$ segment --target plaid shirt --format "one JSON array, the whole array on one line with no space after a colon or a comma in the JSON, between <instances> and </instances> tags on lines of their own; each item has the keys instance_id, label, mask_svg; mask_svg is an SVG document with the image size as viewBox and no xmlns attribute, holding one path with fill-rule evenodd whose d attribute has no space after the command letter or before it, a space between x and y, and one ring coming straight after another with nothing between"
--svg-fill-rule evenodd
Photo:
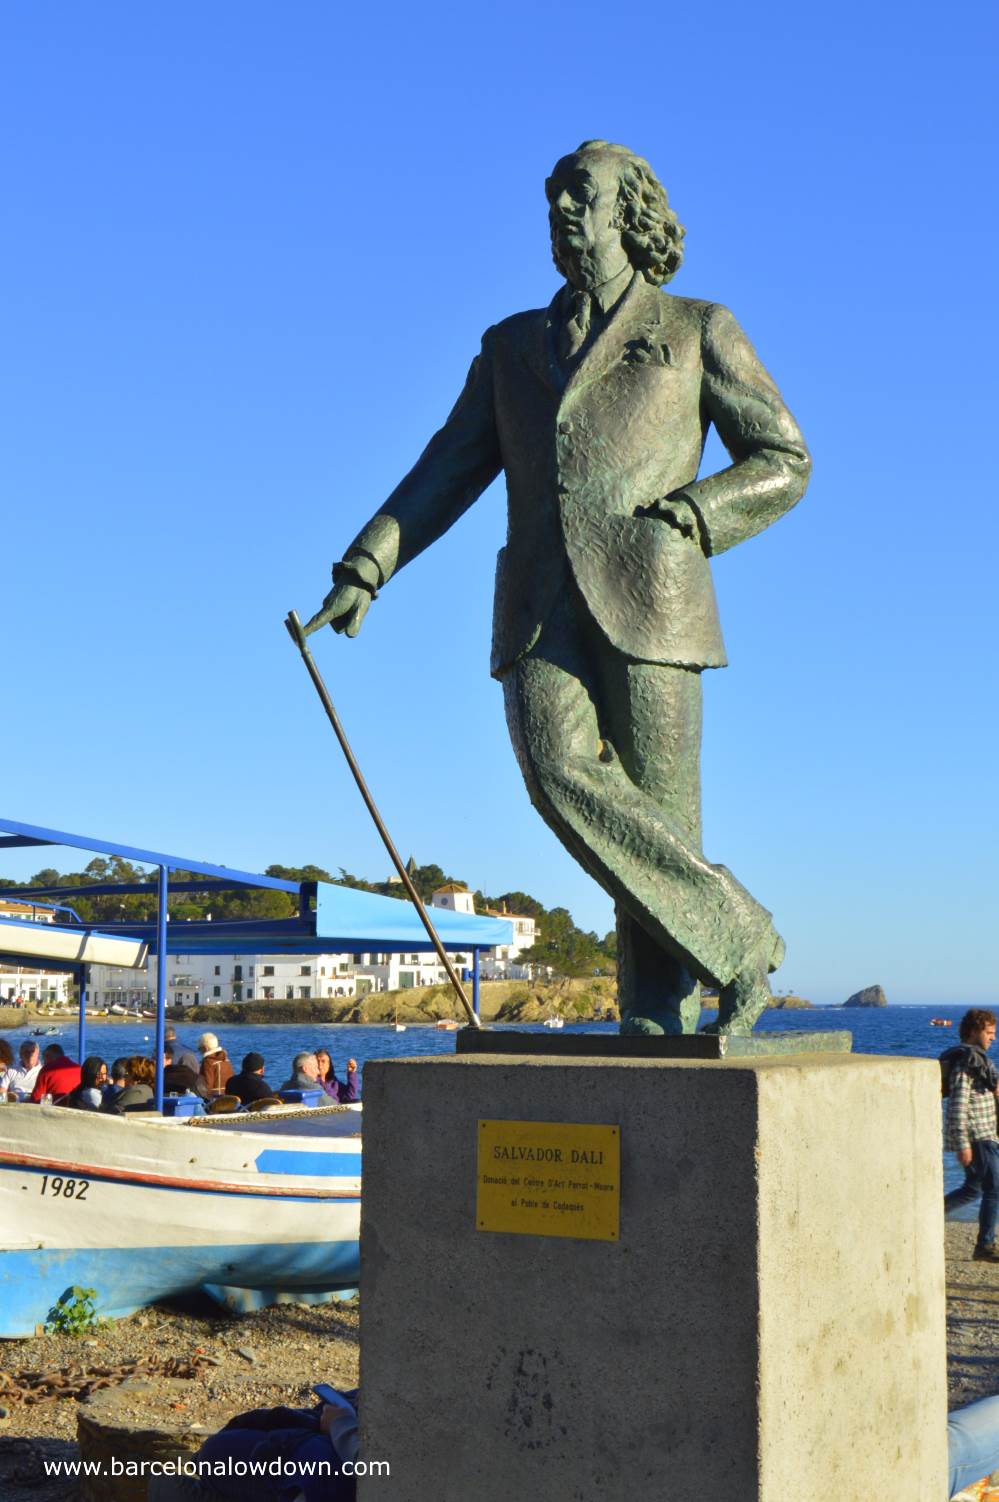
<instances>
[{"instance_id":1,"label":"plaid shirt","mask_svg":"<svg viewBox=\"0 0 999 1502\"><path fill-rule=\"evenodd\" d=\"M952 1151L961 1151L976 1141L997 1141L997 1096L986 1090L973 1086L970 1076L962 1070L955 1070L951 1075L946 1122L945 1149Z\"/></svg>"}]
</instances>

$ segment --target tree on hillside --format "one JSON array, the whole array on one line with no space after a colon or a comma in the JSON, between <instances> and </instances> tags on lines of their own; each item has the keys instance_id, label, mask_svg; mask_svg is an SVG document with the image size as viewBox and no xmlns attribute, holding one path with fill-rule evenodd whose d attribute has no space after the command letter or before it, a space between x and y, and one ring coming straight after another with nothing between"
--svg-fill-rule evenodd
<instances>
[{"instance_id":1,"label":"tree on hillside","mask_svg":"<svg viewBox=\"0 0 999 1502\"><path fill-rule=\"evenodd\" d=\"M156 912L156 898L154 893L110 894L86 895L87 886L115 883L132 885L150 880L149 873L140 867L118 856L109 858L95 857L81 872L58 874L47 870L31 880L34 885L59 885L75 888L67 900L83 921L91 923L134 922L144 921ZM55 875L55 882L41 882L40 877Z\"/></svg>"},{"instance_id":2,"label":"tree on hillside","mask_svg":"<svg viewBox=\"0 0 999 1502\"><path fill-rule=\"evenodd\" d=\"M446 875L443 869L437 864L416 865L412 861L407 869L416 890L425 903L429 902L434 891L447 884L465 885L460 878ZM396 886L396 883L386 883L382 886Z\"/></svg>"},{"instance_id":3,"label":"tree on hillside","mask_svg":"<svg viewBox=\"0 0 999 1502\"><path fill-rule=\"evenodd\" d=\"M339 875L333 879L334 884L341 885L353 889L368 891L374 890L371 883L348 872L342 867L338 867Z\"/></svg>"},{"instance_id":4,"label":"tree on hillside","mask_svg":"<svg viewBox=\"0 0 999 1502\"><path fill-rule=\"evenodd\" d=\"M325 869L312 864L296 867L273 864L267 867L264 874L279 879L299 882L308 881L318 881L333 883L337 880Z\"/></svg>"},{"instance_id":5,"label":"tree on hillside","mask_svg":"<svg viewBox=\"0 0 999 1502\"><path fill-rule=\"evenodd\" d=\"M475 903L478 911L488 908L493 911L506 911L513 914L533 917L537 920L543 920L547 911L539 901L522 891L509 891L496 897L486 896L480 892L475 893Z\"/></svg>"},{"instance_id":6,"label":"tree on hillside","mask_svg":"<svg viewBox=\"0 0 999 1502\"><path fill-rule=\"evenodd\" d=\"M558 907L545 914L541 921L539 938L533 946L518 957L519 963L549 966L555 974L572 978L589 975L606 966L606 957L602 952L595 933L582 931L576 927L567 909Z\"/></svg>"}]
</instances>

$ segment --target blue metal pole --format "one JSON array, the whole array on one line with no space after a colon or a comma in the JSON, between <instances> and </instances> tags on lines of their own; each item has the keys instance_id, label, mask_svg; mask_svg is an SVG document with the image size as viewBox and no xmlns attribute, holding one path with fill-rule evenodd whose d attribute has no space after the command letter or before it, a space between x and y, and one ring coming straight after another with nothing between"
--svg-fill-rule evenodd
<instances>
[{"instance_id":1,"label":"blue metal pole","mask_svg":"<svg viewBox=\"0 0 999 1502\"><path fill-rule=\"evenodd\" d=\"M163 1062L165 1038L165 1015L167 971L168 867L160 865L159 873L157 939L157 989L155 1043L155 1064L156 1068L155 1101L156 1111L163 1113Z\"/></svg>"},{"instance_id":2,"label":"blue metal pole","mask_svg":"<svg viewBox=\"0 0 999 1502\"><path fill-rule=\"evenodd\" d=\"M480 973L479 968L480 952L478 947L473 947L473 971L472 975L473 989L472 1000L474 1013L478 1018L480 1010Z\"/></svg>"},{"instance_id":3,"label":"blue metal pole","mask_svg":"<svg viewBox=\"0 0 999 1502\"><path fill-rule=\"evenodd\" d=\"M86 1007L89 973L89 966L84 964L79 967L78 976L79 1009L78 1024L78 1043L77 1048L78 1060L81 1064L86 1055Z\"/></svg>"}]
</instances>

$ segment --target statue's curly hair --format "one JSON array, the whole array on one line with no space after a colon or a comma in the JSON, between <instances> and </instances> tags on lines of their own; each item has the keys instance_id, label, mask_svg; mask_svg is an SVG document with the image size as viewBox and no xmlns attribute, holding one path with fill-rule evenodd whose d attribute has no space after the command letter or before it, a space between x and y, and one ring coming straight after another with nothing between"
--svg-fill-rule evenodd
<instances>
[{"instance_id":1,"label":"statue's curly hair","mask_svg":"<svg viewBox=\"0 0 999 1502\"><path fill-rule=\"evenodd\" d=\"M633 266L653 285L662 285L671 279L682 263L684 228L670 207L666 192L647 161L621 145L598 139L583 141L572 155L607 153L621 159L618 195L618 219L623 245Z\"/></svg>"}]
</instances>

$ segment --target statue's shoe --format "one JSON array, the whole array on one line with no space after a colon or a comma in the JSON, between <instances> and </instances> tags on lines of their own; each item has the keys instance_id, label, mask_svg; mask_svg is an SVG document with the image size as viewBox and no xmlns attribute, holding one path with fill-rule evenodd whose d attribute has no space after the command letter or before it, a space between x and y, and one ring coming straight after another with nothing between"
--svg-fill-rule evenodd
<instances>
[{"instance_id":1,"label":"statue's shoe","mask_svg":"<svg viewBox=\"0 0 999 1502\"><path fill-rule=\"evenodd\" d=\"M718 1019L700 1029L701 1034L718 1035L748 1035L752 1033L756 1021L768 1004L771 997L770 989L765 982L761 982L762 994L758 999L758 1004L749 1004L742 1008L738 1008L723 1018L720 1010Z\"/></svg>"},{"instance_id":2,"label":"statue's shoe","mask_svg":"<svg viewBox=\"0 0 999 1502\"><path fill-rule=\"evenodd\" d=\"M663 1036L666 1031L664 1027L651 1019L640 1016L629 1015L622 1018L619 1031L621 1035L640 1036Z\"/></svg>"},{"instance_id":3,"label":"statue's shoe","mask_svg":"<svg viewBox=\"0 0 999 1502\"><path fill-rule=\"evenodd\" d=\"M719 1007L717 1020L707 1025L702 1031L711 1034L750 1034L756 1022L771 1000L772 995L767 977L769 971L775 969L783 957L784 945L779 936L774 935L719 993Z\"/></svg>"}]
</instances>

